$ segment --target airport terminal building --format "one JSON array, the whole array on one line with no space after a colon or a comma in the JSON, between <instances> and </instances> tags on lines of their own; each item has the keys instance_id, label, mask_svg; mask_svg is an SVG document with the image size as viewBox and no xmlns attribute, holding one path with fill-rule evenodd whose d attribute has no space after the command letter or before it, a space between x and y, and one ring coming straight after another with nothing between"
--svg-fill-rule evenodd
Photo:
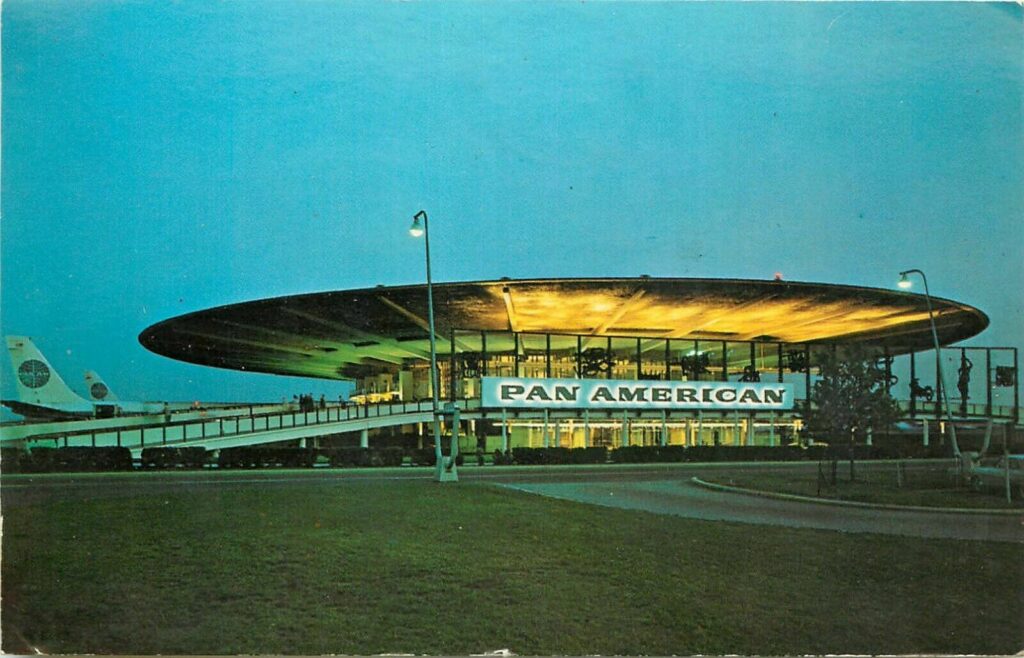
<instances>
[{"instance_id":1,"label":"airport terminal building","mask_svg":"<svg viewBox=\"0 0 1024 658\"><path fill-rule=\"evenodd\" d=\"M874 355L892 395L900 401L908 419L921 423L946 417L1018 420L1019 385L1016 348L948 346L981 333L989 323L984 313L964 303L931 297L935 337L926 297L900 291L827 284L756 280L644 278L507 280L437 284L433 288L440 398L475 413L460 433L487 439L487 449L522 445L571 447L667 444L779 445L801 436L801 408L813 402L814 383L824 351L851 344L865 345ZM431 397L430 348L426 285L413 285L306 294L247 302L195 312L158 323L140 334L140 343L158 354L192 363L246 371L355 381L357 389L349 403L368 407L427 400ZM944 409L938 361L944 363L949 409ZM934 339L943 346L936 359Z\"/></svg>"}]
</instances>

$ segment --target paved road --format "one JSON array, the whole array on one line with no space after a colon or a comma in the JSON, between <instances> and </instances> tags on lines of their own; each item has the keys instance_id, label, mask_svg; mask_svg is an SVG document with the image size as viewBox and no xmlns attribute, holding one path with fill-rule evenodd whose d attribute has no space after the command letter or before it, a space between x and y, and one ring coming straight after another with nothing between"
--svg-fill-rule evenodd
<instances>
[{"instance_id":1,"label":"paved road","mask_svg":"<svg viewBox=\"0 0 1024 658\"><path fill-rule=\"evenodd\" d=\"M875 533L922 537L995 541L1024 542L1024 515L966 514L895 510L884 510L772 499L757 496L709 490L687 481L663 480L630 483L618 482L592 482L507 484L511 488L552 497L599 505L700 519L855 532Z\"/></svg>"},{"instance_id":2,"label":"paved road","mask_svg":"<svg viewBox=\"0 0 1024 658\"><path fill-rule=\"evenodd\" d=\"M535 494L587 503L706 520L721 520L746 523L911 536L1024 543L1024 513L1013 515L883 510L781 500L705 489L690 482L694 475L721 475L756 468L763 470L788 470L815 467L811 464L745 465L727 464L676 464L590 467L462 468L459 476L465 482L485 482ZM306 485L343 486L383 480L430 480L432 471L426 468L395 469L201 472L5 478L0 489L0 499L5 507L38 503L59 498L153 495L170 491L193 491L208 487L251 486L255 484L267 487Z\"/></svg>"}]
</instances>

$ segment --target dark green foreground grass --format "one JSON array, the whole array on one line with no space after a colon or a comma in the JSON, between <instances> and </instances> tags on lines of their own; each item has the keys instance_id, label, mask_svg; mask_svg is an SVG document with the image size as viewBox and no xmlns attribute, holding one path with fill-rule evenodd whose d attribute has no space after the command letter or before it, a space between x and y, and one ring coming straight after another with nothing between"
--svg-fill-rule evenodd
<instances>
[{"instance_id":1,"label":"dark green foreground grass","mask_svg":"<svg viewBox=\"0 0 1024 658\"><path fill-rule=\"evenodd\" d=\"M221 654L258 653L467 653L506 648L520 654L628 654L892 652L1012 653L1024 646L1024 575L1021 546L836 533L705 522L580 505L479 485L442 486L426 482L352 482L335 484L305 483L274 487L229 487L47 504L4 510L2 600L4 650L19 651L19 636L44 652Z\"/></svg>"}]
</instances>

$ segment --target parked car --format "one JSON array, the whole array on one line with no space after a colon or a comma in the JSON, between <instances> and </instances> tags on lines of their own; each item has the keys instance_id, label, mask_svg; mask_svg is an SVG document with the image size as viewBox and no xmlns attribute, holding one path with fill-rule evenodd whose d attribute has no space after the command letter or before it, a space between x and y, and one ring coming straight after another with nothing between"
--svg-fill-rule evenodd
<instances>
[{"instance_id":1,"label":"parked car","mask_svg":"<svg viewBox=\"0 0 1024 658\"><path fill-rule=\"evenodd\" d=\"M1005 486L1007 459L1009 463L1009 479L1012 496L1017 498L1024 497L1024 454L1013 454L983 458L971 468L969 479L971 488L976 491L995 489L1002 491Z\"/></svg>"}]
</instances>

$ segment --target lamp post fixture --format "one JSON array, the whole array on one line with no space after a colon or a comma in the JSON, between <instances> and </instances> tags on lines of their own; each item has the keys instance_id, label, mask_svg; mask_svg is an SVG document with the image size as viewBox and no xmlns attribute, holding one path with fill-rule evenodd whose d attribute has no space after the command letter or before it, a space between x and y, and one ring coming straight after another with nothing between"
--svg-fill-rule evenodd
<instances>
[{"instance_id":1,"label":"lamp post fixture","mask_svg":"<svg viewBox=\"0 0 1024 658\"><path fill-rule=\"evenodd\" d=\"M436 340L432 286L428 218L427 214L423 209L414 215L409 232L413 237L423 236L425 240L426 274L427 284L429 337L430 341L430 370L432 405L432 422L435 451L435 480L439 482L458 482L458 477L455 463L457 446L455 445L457 432L453 432L452 453L447 462L443 455L441 444L439 391L439 381L436 350ZM453 422L458 423L457 410Z\"/></svg>"},{"instance_id":2,"label":"lamp post fixture","mask_svg":"<svg viewBox=\"0 0 1024 658\"><path fill-rule=\"evenodd\" d=\"M908 289L913 285L907 275L913 273L919 274L923 281L925 290L925 298L929 316L930 326L936 353L936 365L939 386L941 390L942 402L945 408L945 413L955 457L959 457L960 453L948 398L947 386L945 384L941 359L941 354L927 280L924 272L918 269L910 269L900 273L900 280L897 285L903 289Z\"/></svg>"}]
</instances>

